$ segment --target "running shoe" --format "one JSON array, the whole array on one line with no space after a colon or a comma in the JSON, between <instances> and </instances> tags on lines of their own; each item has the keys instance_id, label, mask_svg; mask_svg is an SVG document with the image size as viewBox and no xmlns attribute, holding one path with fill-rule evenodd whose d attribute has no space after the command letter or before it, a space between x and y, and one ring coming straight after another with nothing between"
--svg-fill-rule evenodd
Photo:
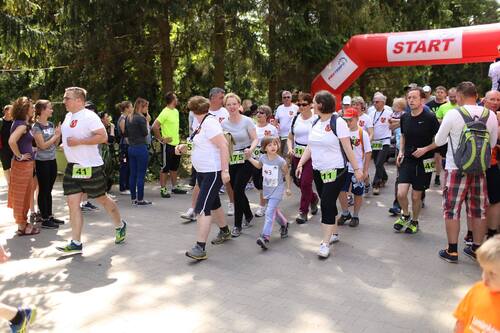
<instances>
[{"instance_id":1,"label":"running shoe","mask_svg":"<svg viewBox=\"0 0 500 333\"><path fill-rule=\"evenodd\" d=\"M305 224L308 220L308 218L307 214L303 213L299 213L299 214L296 218L296 223L299 224Z\"/></svg>"},{"instance_id":2,"label":"running shoe","mask_svg":"<svg viewBox=\"0 0 500 333\"><path fill-rule=\"evenodd\" d=\"M450 263L458 263L458 253L456 252L449 253L447 249L444 249L439 251L439 257L444 260Z\"/></svg>"},{"instance_id":3,"label":"running shoe","mask_svg":"<svg viewBox=\"0 0 500 333\"><path fill-rule=\"evenodd\" d=\"M229 230L226 232L222 231L224 230L219 230L219 232L216 237L211 242L212 244L217 245L221 244L226 241L230 239L231 239L231 233Z\"/></svg>"},{"instance_id":4,"label":"running shoe","mask_svg":"<svg viewBox=\"0 0 500 333\"><path fill-rule=\"evenodd\" d=\"M394 230L397 232L401 232L402 229L407 226L410 221L410 216L404 217L406 216L401 215L396 221L393 226Z\"/></svg>"},{"instance_id":5,"label":"running shoe","mask_svg":"<svg viewBox=\"0 0 500 333\"><path fill-rule=\"evenodd\" d=\"M256 242L263 250L267 250L269 247L269 239L263 236L262 236L258 238Z\"/></svg>"},{"instance_id":6,"label":"running shoe","mask_svg":"<svg viewBox=\"0 0 500 333\"><path fill-rule=\"evenodd\" d=\"M229 216L233 216L234 214L234 204L230 202L229 201L227 208L227 215Z\"/></svg>"},{"instance_id":7,"label":"running shoe","mask_svg":"<svg viewBox=\"0 0 500 333\"><path fill-rule=\"evenodd\" d=\"M288 228L289 224L287 222L286 225L282 226L280 226L280 235L281 239L287 238L288 236Z\"/></svg>"},{"instance_id":8,"label":"running shoe","mask_svg":"<svg viewBox=\"0 0 500 333\"><path fill-rule=\"evenodd\" d=\"M152 205L152 202L150 201L144 200L140 200L142 201L136 201L135 205L136 204L138 206L145 206Z\"/></svg>"},{"instance_id":9,"label":"running shoe","mask_svg":"<svg viewBox=\"0 0 500 333\"><path fill-rule=\"evenodd\" d=\"M130 195L130 193L131 195L130 190L122 190L124 191L120 191L120 195Z\"/></svg>"},{"instance_id":10,"label":"running shoe","mask_svg":"<svg viewBox=\"0 0 500 333\"><path fill-rule=\"evenodd\" d=\"M49 217L49 219L53 221L55 223L59 225L65 224L65 221L63 220L58 219L53 217L54 216Z\"/></svg>"},{"instance_id":11,"label":"running shoe","mask_svg":"<svg viewBox=\"0 0 500 333\"><path fill-rule=\"evenodd\" d=\"M398 202L396 200L393 204L393 208L392 206L389 210L389 213L393 216L395 216L400 215L401 211L401 209Z\"/></svg>"},{"instance_id":12,"label":"running shoe","mask_svg":"<svg viewBox=\"0 0 500 333\"><path fill-rule=\"evenodd\" d=\"M62 252L70 254L71 253L81 253L83 248L83 244L81 242L80 245L75 244L72 240L71 240L66 246L62 247L56 247L57 250Z\"/></svg>"},{"instance_id":13,"label":"running shoe","mask_svg":"<svg viewBox=\"0 0 500 333\"><path fill-rule=\"evenodd\" d=\"M164 187L163 186L160 190L160 196L163 198L170 198L171 196L170 192L169 192L168 188Z\"/></svg>"},{"instance_id":14,"label":"running shoe","mask_svg":"<svg viewBox=\"0 0 500 333\"><path fill-rule=\"evenodd\" d=\"M261 217L265 215L265 207L261 206L258 206L260 207L256 210L255 215L257 217Z\"/></svg>"},{"instance_id":15,"label":"running shoe","mask_svg":"<svg viewBox=\"0 0 500 333\"><path fill-rule=\"evenodd\" d=\"M312 215L316 215L318 213L318 209L319 199L316 199L316 201L311 202L310 206L311 212Z\"/></svg>"},{"instance_id":16,"label":"running shoe","mask_svg":"<svg viewBox=\"0 0 500 333\"><path fill-rule=\"evenodd\" d=\"M241 234L241 228L239 228L235 226L235 228L234 226L231 232L231 236L234 238L239 237Z\"/></svg>"},{"instance_id":17,"label":"running shoe","mask_svg":"<svg viewBox=\"0 0 500 333\"><path fill-rule=\"evenodd\" d=\"M18 308L18 310L21 314L21 321L19 324L15 325L14 324L10 324L10 328L12 333L27 333L30 326L32 325L36 318L36 314L37 312L36 308Z\"/></svg>"},{"instance_id":18,"label":"running shoe","mask_svg":"<svg viewBox=\"0 0 500 333\"><path fill-rule=\"evenodd\" d=\"M186 251L185 255L188 257L198 261L207 259L207 256L206 251L202 249L200 245L196 244L192 247L192 249L188 251Z\"/></svg>"},{"instance_id":19,"label":"running shoe","mask_svg":"<svg viewBox=\"0 0 500 333\"><path fill-rule=\"evenodd\" d=\"M225 192L225 188L224 185L219 189L219 193L222 194L226 193Z\"/></svg>"},{"instance_id":20,"label":"running shoe","mask_svg":"<svg viewBox=\"0 0 500 333\"><path fill-rule=\"evenodd\" d=\"M180 217L187 220L192 222L196 221L196 216L194 212L193 208L189 208L186 212L180 215Z\"/></svg>"},{"instance_id":21,"label":"running shoe","mask_svg":"<svg viewBox=\"0 0 500 333\"><path fill-rule=\"evenodd\" d=\"M332 234L332 235L329 241L329 244L333 244L339 242L340 240L340 238L338 234Z\"/></svg>"},{"instance_id":22,"label":"running shoe","mask_svg":"<svg viewBox=\"0 0 500 333\"><path fill-rule=\"evenodd\" d=\"M186 194L187 192L187 191L178 186L176 186L176 187L172 189L172 193L177 194Z\"/></svg>"},{"instance_id":23,"label":"running shoe","mask_svg":"<svg viewBox=\"0 0 500 333\"><path fill-rule=\"evenodd\" d=\"M326 243L321 243L318 253L318 256L322 258L328 258L328 257L330 253L330 249L328 244Z\"/></svg>"},{"instance_id":24,"label":"running shoe","mask_svg":"<svg viewBox=\"0 0 500 333\"><path fill-rule=\"evenodd\" d=\"M86 202L81 204L81 208L82 212L86 212L99 211L99 208L92 204L92 203L88 201Z\"/></svg>"},{"instance_id":25,"label":"running shoe","mask_svg":"<svg viewBox=\"0 0 500 333\"><path fill-rule=\"evenodd\" d=\"M464 237L464 241L467 246L471 246L473 243L473 237L471 234L470 236L467 235Z\"/></svg>"},{"instance_id":26,"label":"running shoe","mask_svg":"<svg viewBox=\"0 0 500 333\"><path fill-rule=\"evenodd\" d=\"M348 204L349 207L354 206L354 198L350 193L347 198Z\"/></svg>"},{"instance_id":27,"label":"running shoe","mask_svg":"<svg viewBox=\"0 0 500 333\"><path fill-rule=\"evenodd\" d=\"M42 228L47 229L58 229L59 227L59 225L54 222L54 221L49 218L49 219L42 220L41 225Z\"/></svg>"},{"instance_id":28,"label":"running shoe","mask_svg":"<svg viewBox=\"0 0 500 333\"><path fill-rule=\"evenodd\" d=\"M122 221L122 227L118 228L115 229L115 244L119 244L125 241L126 235L127 224L123 219Z\"/></svg>"},{"instance_id":29,"label":"running shoe","mask_svg":"<svg viewBox=\"0 0 500 333\"><path fill-rule=\"evenodd\" d=\"M468 256L470 258L475 261L477 261L476 255L476 251L473 250L472 245L470 246L468 246L463 249L464 254Z\"/></svg>"},{"instance_id":30,"label":"running shoe","mask_svg":"<svg viewBox=\"0 0 500 333\"><path fill-rule=\"evenodd\" d=\"M407 226L405 230L405 233L408 234L415 234L417 233L419 229L418 225L418 221L414 221L412 220Z\"/></svg>"},{"instance_id":31,"label":"running shoe","mask_svg":"<svg viewBox=\"0 0 500 333\"><path fill-rule=\"evenodd\" d=\"M368 183L369 184L365 184L364 189L364 193L365 195L369 194L370 189L371 185Z\"/></svg>"},{"instance_id":32,"label":"running shoe","mask_svg":"<svg viewBox=\"0 0 500 333\"><path fill-rule=\"evenodd\" d=\"M349 223L349 226L352 227L357 227L359 224L359 218L357 217L352 217Z\"/></svg>"},{"instance_id":33,"label":"running shoe","mask_svg":"<svg viewBox=\"0 0 500 333\"><path fill-rule=\"evenodd\" d=\"M348 215L345 215L341 214L337 220L337 224L340 225L344 225L347 221L351 220L352 217L349 211Z\"/></svg>"},{"instance_id":34,"label":"running shoe","mask_svg":"<svg viewBox=\"0 0 500 333\"><path fill-rule=\"evenodd\" d=\"M245 229L249 228L253 226L252 222L253 218L253 214L248 220L246 217L242 224L242 227Z\"/></svg>"},{"instance_id":35,"label":"running shoe","mask_svg":"<svg viewBox=\"0 0 500 333\"><path fill-rule=\"evenodd\" d=\"M374 195L378 195L380 194L380 190L379 187L373 187L373 193Z\"/></svg>"}]
</instances>

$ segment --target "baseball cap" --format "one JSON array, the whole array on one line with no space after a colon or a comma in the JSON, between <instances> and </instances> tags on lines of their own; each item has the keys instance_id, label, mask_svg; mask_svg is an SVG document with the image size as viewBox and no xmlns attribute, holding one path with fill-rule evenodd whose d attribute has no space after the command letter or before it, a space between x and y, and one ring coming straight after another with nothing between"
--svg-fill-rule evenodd
<instances>
[{"instance_id":1,"label":"baseball cap","mask_svg":"<svg viewBox=\"0 0 500 333\"><path fill-rule=\"evenodd\" d=\"M431 92L432 89L431 88L429 85L426 85L422 88L425 93L427 93Z\"/></svg>"},{"instance_id":2,"label":"baseball cap","mask_svg":"<svg viewBox=\"0 0 500 333\"><path fill-rule=\"evenodd\" d=\"M351 105L351 97L347 95L343 97L342 102L343 105Z\"/></svg>"},{"instance_id":3,"label":"baseball cap","mask_svg":"<svg viewBox=\"0 0 500 333\"><path fill-rule=\"evenodd\" d=\"M350 108L346 108L343 112L343 116L342 117L346 119L350 119L355 117L359 117L359 113L357 109L349 107Z\"/></svg>"}]
</instances>

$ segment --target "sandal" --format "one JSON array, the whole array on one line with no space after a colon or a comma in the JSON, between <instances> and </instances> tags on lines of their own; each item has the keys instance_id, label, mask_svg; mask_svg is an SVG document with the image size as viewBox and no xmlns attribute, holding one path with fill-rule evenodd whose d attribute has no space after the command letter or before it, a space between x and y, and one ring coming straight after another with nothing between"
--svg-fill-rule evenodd
<instances>
[{"instance_id":1,"label":"sandal","mask_svg":"<svg viewBox=\"0 0 500 333\"><path fill-rule=\"evenodd\" d=\"M25 229L18 229L16 233L19 236L31 235L35 235L40 233L40 229L30 223L27 223L24 228Z\"/></svg>"}]
</instances>

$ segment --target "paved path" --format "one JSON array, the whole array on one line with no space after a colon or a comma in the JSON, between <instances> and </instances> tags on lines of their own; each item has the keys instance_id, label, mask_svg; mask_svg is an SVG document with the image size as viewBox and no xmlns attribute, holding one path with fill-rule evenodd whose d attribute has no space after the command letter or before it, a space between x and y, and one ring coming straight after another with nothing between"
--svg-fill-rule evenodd
<instances>
[{"instance_id":1,"label":"paved path","mask_svg":"<svg viewBox=\"0 0 500 333\"><path fill-rule=\"evenodd\" d=\"M0 239L4 239L13 254L12 260L0 267L0 301L12 304L36 304L39 308L39 316L32 332L140 332L144 331L177 332L450 332L455 324L451 312L472 283L481 278L478 266L465 256L461 256L459 265L448 264L437 257L437 251L446 243L440 205L440 194L435 187L429 191L421 222L421 232L415 235L395 234L392 230L393 219L386 212L392 200L392 185L382 190L382 196L367 196L359 228L340 227L341 242L334 246L333 254L328 260L319 260L316 254L320 238L319 215L305 225L291 224L289 238L281 241L275 227L270 250L264 252L254 243L263 221L259 218L256 226L243 232L242 236L219 246L208 245L209 259L195 264L183 255L195 240L196 224L183 224L178 216L190 203L189 195L160 199L157 186L147 187L147 198L155 201L152 207L131 207L128 198L118 196L120 210L129 223L128 240L122 245L113 244L113 229L105 212L87 213L84 231L84 255L61 258L54 248L70 237L69 227L65 226L56 232L44 230L36 237L15 237L11 211L6 209L6 188L0 188ZM67 217L68 211L58 183L54 205L58 216ZM293 197L282 205L291 220L296 214L298 194L295 190ZM257 202L256 192L250 191L251 202ZM390 179L394 179L394 167L389 167ZM0 323L0 332L7 329L6 323ZM211 237L218 231L214 227Z\"/></svg>"}]
</instances>

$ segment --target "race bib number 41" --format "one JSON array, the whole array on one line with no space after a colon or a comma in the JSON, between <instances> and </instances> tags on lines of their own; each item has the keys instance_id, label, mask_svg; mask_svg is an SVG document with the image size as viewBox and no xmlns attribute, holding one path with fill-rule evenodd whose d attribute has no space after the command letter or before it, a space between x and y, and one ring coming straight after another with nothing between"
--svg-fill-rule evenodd
<instances>
[{"instance_id":1,"label":"race bib number 41","mask_svg":"<svg viewBox=\"0 0 500 333\"><path fill-rule=\"evenodd\" d=\"M73 164L72 177L72 178L79 179L87 179L91 178L92 174L92 167L84 167L75 164L74 166Z\"/></svg>"},{"instance_id":2,"label":"race bib number 41","mask_svg":"<svg viewBox=\"0 0 500 333\"><path fill-rule=\"evenodd\" d=\"M423 164L425 172L426 173L431 173L436 171L435 166L435 160L432 158L427 159L423 160Z\"/></svg>"},{"instance_id":3,"label":"race bib number 41","mask_svg":"<svg viewBox=\"0 0 500 333\"><path fill-rule=\"evenodd\" d=\"M322 171L320 172L323 183L328 183L333 182L336 180L337 174L337 170L335 169L330 169L332 170L328 170Z\"/></svg>"},{"instance_id":4,"label":"race bib number 41","mask_svg":"<svg viewBox=\"0 0 500 333\"><path fill-rule=\"evenodd\" d=\"M245 161L244 151L239 151L238 152L234 152L230 157L230 165L241 164L243 164Z\"/></svg>"}]
</instances>

